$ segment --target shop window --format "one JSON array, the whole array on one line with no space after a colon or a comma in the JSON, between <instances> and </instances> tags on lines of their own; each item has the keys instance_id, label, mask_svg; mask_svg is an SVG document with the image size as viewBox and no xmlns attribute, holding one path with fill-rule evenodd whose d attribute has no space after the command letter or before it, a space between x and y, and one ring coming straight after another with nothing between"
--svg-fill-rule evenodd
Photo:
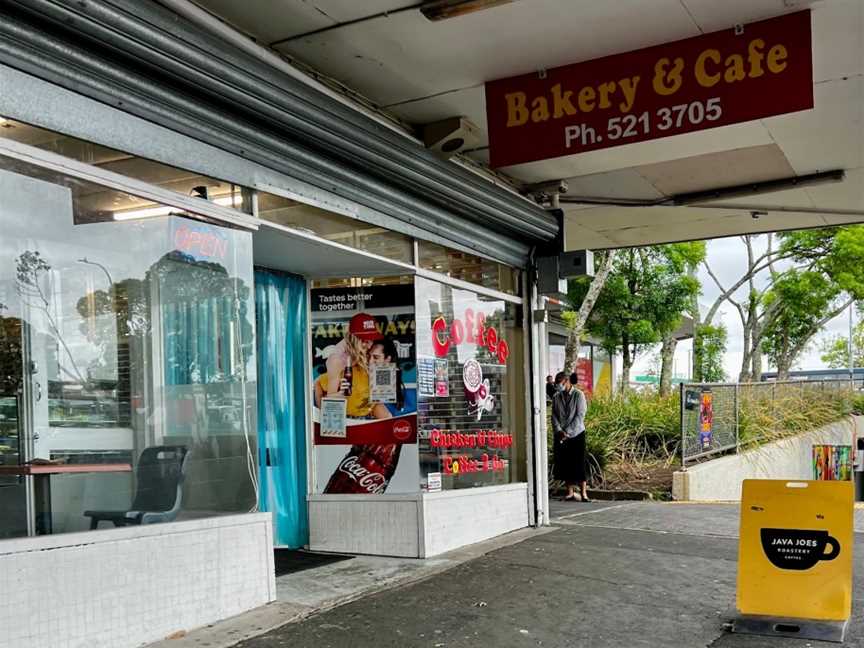
<instances>
[{"instance_id":1,"label":"shop window","mask_svg":"<svg viewBox=\"0 0 864 648\"><path fill-rule=\"evenodd\" d=\"M521 285L520 272L513 268L484 258L429 242L420 241L418 265L424 269L439 273L443 275L489 288L513 295L521 295Z\"/></svg>"},{"instance_id":2,"label":"shop window","mask_svg":"<svg viewBox=\"0 0 864 648\"><path fill-rule=\"evenodd\" d=\"M360 288L368 286L392 286L404 284L413 284L414 279L413 275L398 275L394 276L359 277L341 278L333 278L314 280L312 283L312 288Z\"/></svg>"},{"instance_id":3,"label":"shop window","mask_svg":"<svg viewBox=\"0 0 864 648\"><path fill-rule=\"evenodd\" d=\"M176 192L186 195L204 196L219 205L229 207L248 214L252 213L251 191L241 186L136 156L97 144L9 119L0 118L0 137L23 143ZM134 218L140 214L149 215L160 208L145 200L131 195L114 196L114 201L106 207L129 218Z\"/></svg>"},{"instance_id":4,"label":"shop window","mask_svg":"<svg viewBox=\"0 0 864 648\"><path fill-rule=\"evenodd\" d=\"M419 277L416 281L417 374L418 416L421 486L429 490L466 488L526 481L525 436L527 399L521 306Z\"/></svg>"},{"instance_id":5,"label":"shop window","mask_svg":"<svg viewBox=\"0 0 864 648\"><path fill-rule=\"evenodd\" d=\"M0 219L0 434L0 508L0 538L22 535L27 531L27 483L9 474L32 461L54 465L48 496L42 488L33 525L41 533L87 530L95 518L102 529L112 527L111 515L130 511L133 501L150 502L162 515L148 521L167 521L247 511L255 505L255 390L254 319L251 234L194 220L167 209L131 220L117 219L115 205L126 198L125 194L0 157L0 194L4 195ZM109 471L65 475L62 466L71 463L102 466ZM179 473L184 477L181 499L177 485Z\"/></svg>"},{"instance_id":6,"label":"shop window","mask_svg":"<svg viewBox=\"0 0 864 648\"><path fill-rule=\"evenodd\" d=\"M262 192L258 194L258 214L264 220L310 233L347 246L397 261L413 264L413 242L410 237L342 215L275 195Z\"/></svg>"}]
</instances>

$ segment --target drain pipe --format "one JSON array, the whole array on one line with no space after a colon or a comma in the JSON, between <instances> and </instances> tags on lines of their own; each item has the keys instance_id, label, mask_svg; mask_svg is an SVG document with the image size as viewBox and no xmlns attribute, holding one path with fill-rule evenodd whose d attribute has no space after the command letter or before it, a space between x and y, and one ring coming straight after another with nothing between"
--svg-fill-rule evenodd
<instances>
[{"instance_id":1,"label":"drain pipe","mask_svg":"<svg viewBox=\"0 0 864 648\"><path fill-rule=\"evenodd\" d=\"M284 59L276 52L257 43L216 16L188 0L157 0L164 6L198 26L276 69L282 72L373 120L379 124L418 144L423 143L411 134L408 128L355 100L349 98L294 66Z\"/></svg>"}]
</instances>

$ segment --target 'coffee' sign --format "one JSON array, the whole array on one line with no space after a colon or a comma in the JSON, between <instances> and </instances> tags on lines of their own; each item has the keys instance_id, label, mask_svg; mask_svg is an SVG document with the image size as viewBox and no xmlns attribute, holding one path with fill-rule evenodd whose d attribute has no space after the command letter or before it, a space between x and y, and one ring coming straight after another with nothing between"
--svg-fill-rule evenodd
<instances>
[{"instance_id":1,"label":"'coffee' sign","mask_svg":"<svg viewBox=\"0 0 864 648\"><path fill-rule=\"evenodd\" d=\"M810 11L803 11L746 25L742 30L729 29L640 50L486 83L486 101L492 167L501 167L680 134L813 108L813 92Z\"/></svg>"},{"instance_id":2,"label":"'coffee' sign","mask_svg":"<svg viewBox=\"0 0 864 648\"><path fill-rule=\"evenodd\" d=\"M468 307L465 311L464 320L456 317L450 323L442 316L437 317L432 323L432 339L435 355L442 358L446 357L452 345L457 346L464 343L486 348L491 354L497 358L500 364L505 364L510 354L509 346L505 340L499 338L498 332L495 327L485 325L485 315L482 311L476 313Z\"/></svg>"}]
</instances>

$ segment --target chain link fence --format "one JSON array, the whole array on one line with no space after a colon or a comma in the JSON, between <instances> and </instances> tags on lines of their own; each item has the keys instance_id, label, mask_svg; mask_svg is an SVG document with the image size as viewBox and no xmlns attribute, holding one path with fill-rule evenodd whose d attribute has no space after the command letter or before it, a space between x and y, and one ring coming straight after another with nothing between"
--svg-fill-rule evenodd
<instances>
[{"instance_id":1,"label":"chain link fence","mask_svg":"<svg viewBox=\"0 0 864 648\"><path fill-rule=\"evenodd\" d=\"M835 380L803 380L782 382L732 383L680 383L681 454L683 466L704 457L730 451L739 451L742 446L748 446L812 429L823 423L820 419L841 409L862 386L862 378Z\"/></svg>"}]
</instances>

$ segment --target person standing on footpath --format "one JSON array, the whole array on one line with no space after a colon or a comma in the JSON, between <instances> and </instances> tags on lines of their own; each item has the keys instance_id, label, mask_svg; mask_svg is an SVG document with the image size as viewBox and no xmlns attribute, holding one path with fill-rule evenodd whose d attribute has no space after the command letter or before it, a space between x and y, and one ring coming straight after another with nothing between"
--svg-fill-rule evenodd
<instances>
[{"instance_id":1,"label":"person standing on footpath","mask_svg":"<svg viewBox=\"0 0 864 648\"><path fill-rule=\"evenodd\" d=\"M555 383L560 386L552 401L552 422L554 433L554 478L565 482L567 489L566 501L579 501L580 497L576 495L576 486L580 489L581 501L588 502L586 470L586 436L584 420L587 409L587 402L583 392L577 387L578 377L576 373L572 373L568 379L564 372L559 372L555 378Z\"/></svg>"},{"instance_id":2,"label":"person standing on footpath","mask_svg":"<svg viewBox=\"0 0 864 648\"><path fill-rule=\"evenodd\" d=\"M547 400L551 401L557 391L556 383L554 381L552 375L546 375L546 383L545 387L546 391L546 396Z\"/></svg>"}]
</instances>

